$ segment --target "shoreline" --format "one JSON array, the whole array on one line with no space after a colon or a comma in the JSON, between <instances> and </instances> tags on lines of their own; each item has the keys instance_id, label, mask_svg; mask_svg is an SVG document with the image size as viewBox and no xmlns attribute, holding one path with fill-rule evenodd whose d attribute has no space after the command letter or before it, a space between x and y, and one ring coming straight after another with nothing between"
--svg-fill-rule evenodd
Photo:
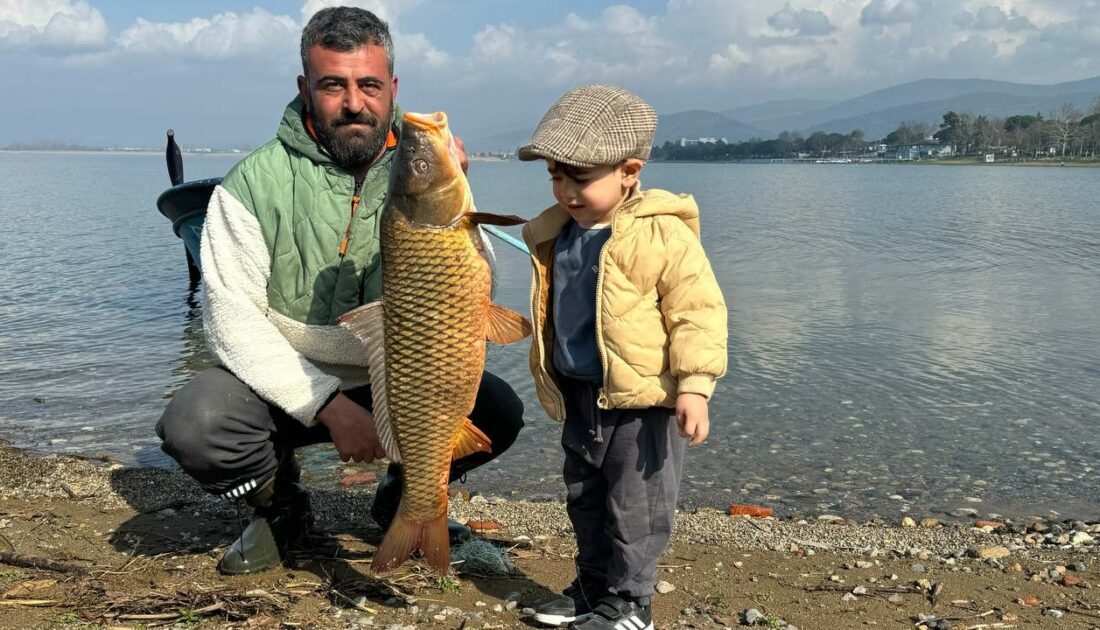
<instances>
[{"instance_id":1,"label":"shoreline","mask_svg":"<svg viewBox=\"0 0 1100 630\"><path fill-rule=\"evenodd\" d=\"M35 154L40 155L44 154L63 155L127 155L148 157L149 156L164 156L164 150L148 149L120 150L84 149L60 149L56 150L46 149L0 149L0 154ZM188 158L208 156L212 157L247 156L249 151L185 151L181 154Z\"/></svg>"},{"instance_id":2,"label":"shoreline","mask_svg":"<svg viewBox=\"0 0 1100 630\"><path fill-rule=\"evenodd\" d=\"M904 517L937 519L945 524L959 525L978 520L1002 520L1028 522L1044 519L1092 521L1097 519L1095 505L1083 499L1071 497L1041 497L1026 489L998 488L991 493L982 479L980 488L966 488L966 483L938 491L890 492L849 496L845 477L835 480L836 488L822 482L796 487L761 482L760 477L742 476L726 483L703 477L687 473L681 485L678 509L683 512L725 510L731 503L767 506L782 520L813 519L822 514L838 514L853 522L897 524ZM565 501L565 487L556 471L548 471L544 465L536 474L526 474L517 465L494 462L459 487L512 502L548 503ZM340 462L331 446L322 444L299 449L298 456L303 468L303 483L321 491L339 489L341 479L350 474L366 474L377 478L384 474L387 464L383 461L366 464ZM35 458L66 457L79 460L108 461L128 468L178 471L175 463L156 450L162 461L150 461L147 456L140 464L126 454L95 450L59 449L55 447L17 445L0 438L0 448L13 449Z\"/></svg>"},{"instance_id":3,"label":"shoreline","mask_svg":"<svg viewBox=\"0 0 1100 630\"><path fill-rule=\"evenodd\" d=\"M673 160L653 159L649 163L676 164L700 164L773 165L852 166L862 166L885 165L894 166L915 165L928 166L932 165L951 166L986 166L1090 168L1100 168L1100 159L1082 160L1072 159L1064 160L1002 160L991 163L987 163L978 158L889 161L884 160L862 163L854 161L850 163L820 163L811 160L801 161L776 161L764 158L757 160ZM108 155L162 156L164 151L155 149L113 150L87 149L0 149L0 154ZM218 151L184 151L183 155L188 158L203 157L245 157L251 151ZM472 156L467 159L472 162L516 162L515 158L504 158L485 156Z\"/></svg>"},{"instance_id":4,"label":"shoreline","mask_svg":"<svg viewBox=\"0 0 1100 630\"><path fill-rule=\"evenodd\" d=\"M220 577L213 567L237 531L234 505L205 494L183 473L58 455L35 456L0 444L0 628L134 628L154 622L181 628L315 628L426 627L480 629L532 627L526 608L560 590L572 579L572 540L561 502L526 502L452 492L451 517L487 528L479 534L511 562L517 572L495 576L459 570L457 576L441 579L419 572L411 562L386 577L372 575L368 563L381 533L366 516L374 488L373 481L330 490L310 488L317 521L311 549L295 555L289 567L248 576ZM973 620L950 628L1002 622L1003 627L1090 628L1100 601L1098 556L1100 525L1032 520L952 525L934 522L857 523L832 514L805 520L730 517L717 509L679 512L672 542L657 570L663 592L653 600L656 628L729 627L754 610L780 628L779 619L799 628L852 628L873 625L918 627L919 615ZM947 627L930 620L926 628Z\"/></svg>"},{"instance_id":5,"label":"shoreline","mask_svg":"<svg viewBox=\"0 0 1100 630\"><path fill-rule=\"evenodd\" d=\"M1027 167L1100 168L1100 159L1085 161L1067 161L1063 163L1045 160L1002 161L987 163L976 158L972 160L938 159L895 161L878 161L861 163L854 161L850 163L820 163L813 161L775 161L767 159L753 160L651 160L650 163L673 164L723 164L761 166L784 166L799 165L836 167L834 166L902 166L913 165L930 166L934 165L947 166L979 166L1000 167L1004 166Z\"/></svg>"}]
</instances>

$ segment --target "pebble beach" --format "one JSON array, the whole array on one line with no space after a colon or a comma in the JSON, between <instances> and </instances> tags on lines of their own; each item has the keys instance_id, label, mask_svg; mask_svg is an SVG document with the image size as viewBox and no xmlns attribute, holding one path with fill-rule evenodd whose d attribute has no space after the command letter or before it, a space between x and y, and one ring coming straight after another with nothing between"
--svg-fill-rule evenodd
<instances>
[{"instance_id":1,"label":"pebble beach","mask_svg":"<svg viewBox=\"0 0 1100 630\"><path fill-rule=\"evenodd\" d=\"M316 547L295 553L284 568L248 576L220 577L213 567L238 528L236 506L203 494L188 477L168 470L0 448L0 628L388 628L533 628L529 608L572 580L572 545L568 520L561 502L511 500L459 487L452 493L451 517L472 526L477 544L491 544L507 562L504 574L490 576L455 565L452 575L435 577L413 562L386 576L371 575L368 562L380 534L366 516L373 492L370 474L351 479L343 488L311 490L317 521ZM654 607L657 628L741 627L806 628L1083 628L1100 627L1100 571L1096 570L1100 524L1032 518L943 522L931 516L859 521L835 514L735 518L719 508L681 510L670 548L661 561Z\"/></svg>"}]
</instances>

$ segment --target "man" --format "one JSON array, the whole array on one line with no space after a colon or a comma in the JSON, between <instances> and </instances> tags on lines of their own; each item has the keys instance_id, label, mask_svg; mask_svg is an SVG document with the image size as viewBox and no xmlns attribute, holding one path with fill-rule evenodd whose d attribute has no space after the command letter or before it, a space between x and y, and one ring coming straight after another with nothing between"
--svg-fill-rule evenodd
<instances>
[{"instance_id":1,"label":"man","mask_svg":"<svg viewBox=\"0 0 1100 630\"><path fill-rule=\"evenodd\" d=\"M200 253L204 280L204 325L207 343L221 364L197 375L172 399L156 428L164 450L209 492L250 503L255 517L221 559L218 570L227 574L251 573L277 565L290 545L302 539L313 521L307 493L300 484L294 448L331 440L343 461L371 461L384 456L373 421L365 353L352 335L336 324L338 316L381 295L378 229L402 114L395 103L399 79L393 72L393 46L387 25L368 10L338 6L317 12L302 32L301 51L304 74L298 78L299 95L286 109L275 138L237 164L214 191L208 209ZM452 480L507 450L522 426L522 404L507 383L485 372L471 419L492 441L493 454L480 453L457 461L452 465ZM402 492L400 467L392 464L379 485L370 515L382 529L389 527Z\"/></svg>"}]
</instances>

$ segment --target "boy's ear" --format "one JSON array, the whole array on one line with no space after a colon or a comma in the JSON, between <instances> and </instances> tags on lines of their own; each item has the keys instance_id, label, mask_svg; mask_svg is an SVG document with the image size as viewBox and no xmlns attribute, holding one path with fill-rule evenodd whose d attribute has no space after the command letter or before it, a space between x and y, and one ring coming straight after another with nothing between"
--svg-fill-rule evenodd
<instances>
[{"instance_id":1,"label":"boy's ear","mask_svg":"<svg viewBox=\"0 0 1100 630\"><path fill-rule=\"evenodd\" d=\"M623 175L623 185L628 188L632 187L637 183L639 175L644 166L644 162L636 158L631 158L622 163L621 167Z\"/></svg>"}]
</instances>

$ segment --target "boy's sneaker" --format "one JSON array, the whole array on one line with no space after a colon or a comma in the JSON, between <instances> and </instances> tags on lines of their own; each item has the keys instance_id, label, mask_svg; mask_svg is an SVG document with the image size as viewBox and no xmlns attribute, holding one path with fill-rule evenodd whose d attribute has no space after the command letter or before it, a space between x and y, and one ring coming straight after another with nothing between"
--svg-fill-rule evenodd
<instances>
[{"instance_id":1,"label":"boy's sneaker","mask_svg":"<svg viewBox=\"0 0 1100 630\"><path fill-rule=\"evenodd\" d=\"M610 595L599 600L590 618L572 627L578 630L653 630L650 605L647 603L643 605L635 601L614 595Z\"/></svg>"},{"instance_id":2,"label":"boy's sneaker","mask_svg":"<svg viewBox=\"0 0 1100 630\"><path fill-rule=\"evenodd\" d=\"M583 593L578 581L574 580L563 592L562 596L544 603L535 608L534 620L545 625L563 627L578 621L582 621L592 616L591 609L584 598Z\"/></svg>"}]
</instances>

